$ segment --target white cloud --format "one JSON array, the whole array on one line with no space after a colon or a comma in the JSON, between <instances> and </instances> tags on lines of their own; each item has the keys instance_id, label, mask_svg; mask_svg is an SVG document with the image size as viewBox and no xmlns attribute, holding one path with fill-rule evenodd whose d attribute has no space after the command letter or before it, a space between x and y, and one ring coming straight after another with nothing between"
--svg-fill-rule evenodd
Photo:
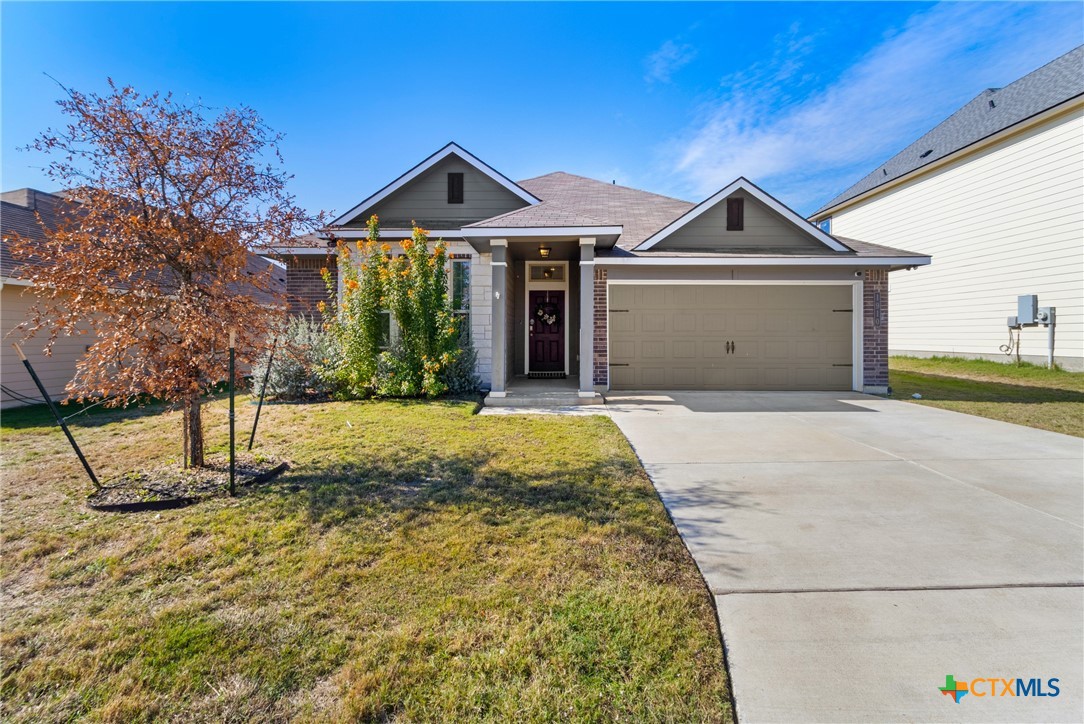
<instances>
[{"instance_id":1,"label":"white cloud","mask_svg":"<svg viewBox=\"0 0 1084 724\"><path fill-rule=\"evenodd\" d=\"M664 147L677 187L702 198L743 174L806 213L841 191L930 128L987 86L1008 83L1077 45L1080 32L1079 11L1073 4L1030 5L949 3L911 17L906 26L880 43L829 83L820 83L807 67L815 55L815 43L795 26L776 40L774 55L725 80L724 96L704 106L700 118L687 133Z\"/></svg>"},{"instance_id":2,"label":"white cloud","mask_svg":"<svg viewBox=\"0 0 1084 724\"><path fill-rule=\"evenodd\" d=\"M646 72L644 78L647 83L668 83L675 72L686 65L696 57L696 50L690 45L667 40L655 51L645 59Z\"/></svg>"}]
</instances>

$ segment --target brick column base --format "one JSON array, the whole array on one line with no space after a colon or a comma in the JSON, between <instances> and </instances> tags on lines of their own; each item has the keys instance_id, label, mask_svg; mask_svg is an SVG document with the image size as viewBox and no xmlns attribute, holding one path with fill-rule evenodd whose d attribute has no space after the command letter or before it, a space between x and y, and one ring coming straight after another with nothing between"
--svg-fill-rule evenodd
<instances>
[{"instance_id":1,"label":"brick column base","mask_svg":"<svg viewBox=\"0 0 1084 724\"><path fill-rule=\"evenodd\" d=\"M607 283L607 270L596 267L594 273L594 323L593 346L593 381L595 386L599 387L608 388L609 383L608 348L608 306Z\"/></svg>"},{"instance_id":2,"label":"brick column base","mask_svg":"<svg viewBox=\"0 0 1084 724\"><path fill-rule=\"evenodd\" d=\"M883 269L866 269L863 275L863 345L864 391L876 394L887 394L888 387L888 271Z\"/></svg>"}]
</instances>

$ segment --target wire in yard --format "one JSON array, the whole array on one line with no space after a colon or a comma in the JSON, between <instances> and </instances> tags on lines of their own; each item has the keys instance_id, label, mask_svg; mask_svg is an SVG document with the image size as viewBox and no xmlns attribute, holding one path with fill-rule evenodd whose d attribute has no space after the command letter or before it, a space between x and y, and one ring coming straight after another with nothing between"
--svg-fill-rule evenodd
<instances>
[{"instance_id":1,"label":"wire in yard","mask_svg":"<svg viewBox=\"0 0 1084 724\"><path fill-rule=\"evenodd\" d=\"M0 390L6 395L17 401L27 404L43 404L45 400L39 397L30 397L22 394L4 385L0 385Z\"/></svg>"}]
</instances>

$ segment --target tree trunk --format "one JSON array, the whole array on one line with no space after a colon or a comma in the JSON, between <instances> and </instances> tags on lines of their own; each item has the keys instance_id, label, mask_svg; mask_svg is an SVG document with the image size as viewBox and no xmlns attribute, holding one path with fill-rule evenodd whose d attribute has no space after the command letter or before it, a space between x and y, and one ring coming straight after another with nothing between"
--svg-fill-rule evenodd
<instances>
[{"instance_id":1,"label":"tree trunk","mask_svg":"<svg viewBox=\"0 0 1084 724\"><path fill-rule=\"evenodd\" d=\"M193 396L185 399L185 417L188 445L187 456L189 463L192 467L203 467L205 463L204 458L204 443L201 413L201 403L198 397Z\"/></svg>"}]
</instances>

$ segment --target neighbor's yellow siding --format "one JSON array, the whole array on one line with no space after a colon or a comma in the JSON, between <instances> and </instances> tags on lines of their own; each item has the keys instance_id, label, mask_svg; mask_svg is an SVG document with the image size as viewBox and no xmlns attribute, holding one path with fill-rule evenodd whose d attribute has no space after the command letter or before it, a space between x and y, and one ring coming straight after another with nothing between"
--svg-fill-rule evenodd
<instances>
[{"instance_id":1,"label":"neighbor's yellow siding","mask_svg":"<svg viewBox=\"0 0 1084 724\"><path fill-rule=\"evenodd\" d=\"M1072 112L1052 119L951 164L832 215L832 234L933 255L932 266L890 274L889 346L892 351L1002 357L997 348L1007 340L1005 317L1016 314L1016 296L1037 293L1040 305L1057 307L1056 354L1058 361L1074 369L1084 368L1084 111L1079 106ZM1022 354L1035 359L1046 358L1046 330L1031 327L1022 333Z\"/></svg>"}]
</instances>

